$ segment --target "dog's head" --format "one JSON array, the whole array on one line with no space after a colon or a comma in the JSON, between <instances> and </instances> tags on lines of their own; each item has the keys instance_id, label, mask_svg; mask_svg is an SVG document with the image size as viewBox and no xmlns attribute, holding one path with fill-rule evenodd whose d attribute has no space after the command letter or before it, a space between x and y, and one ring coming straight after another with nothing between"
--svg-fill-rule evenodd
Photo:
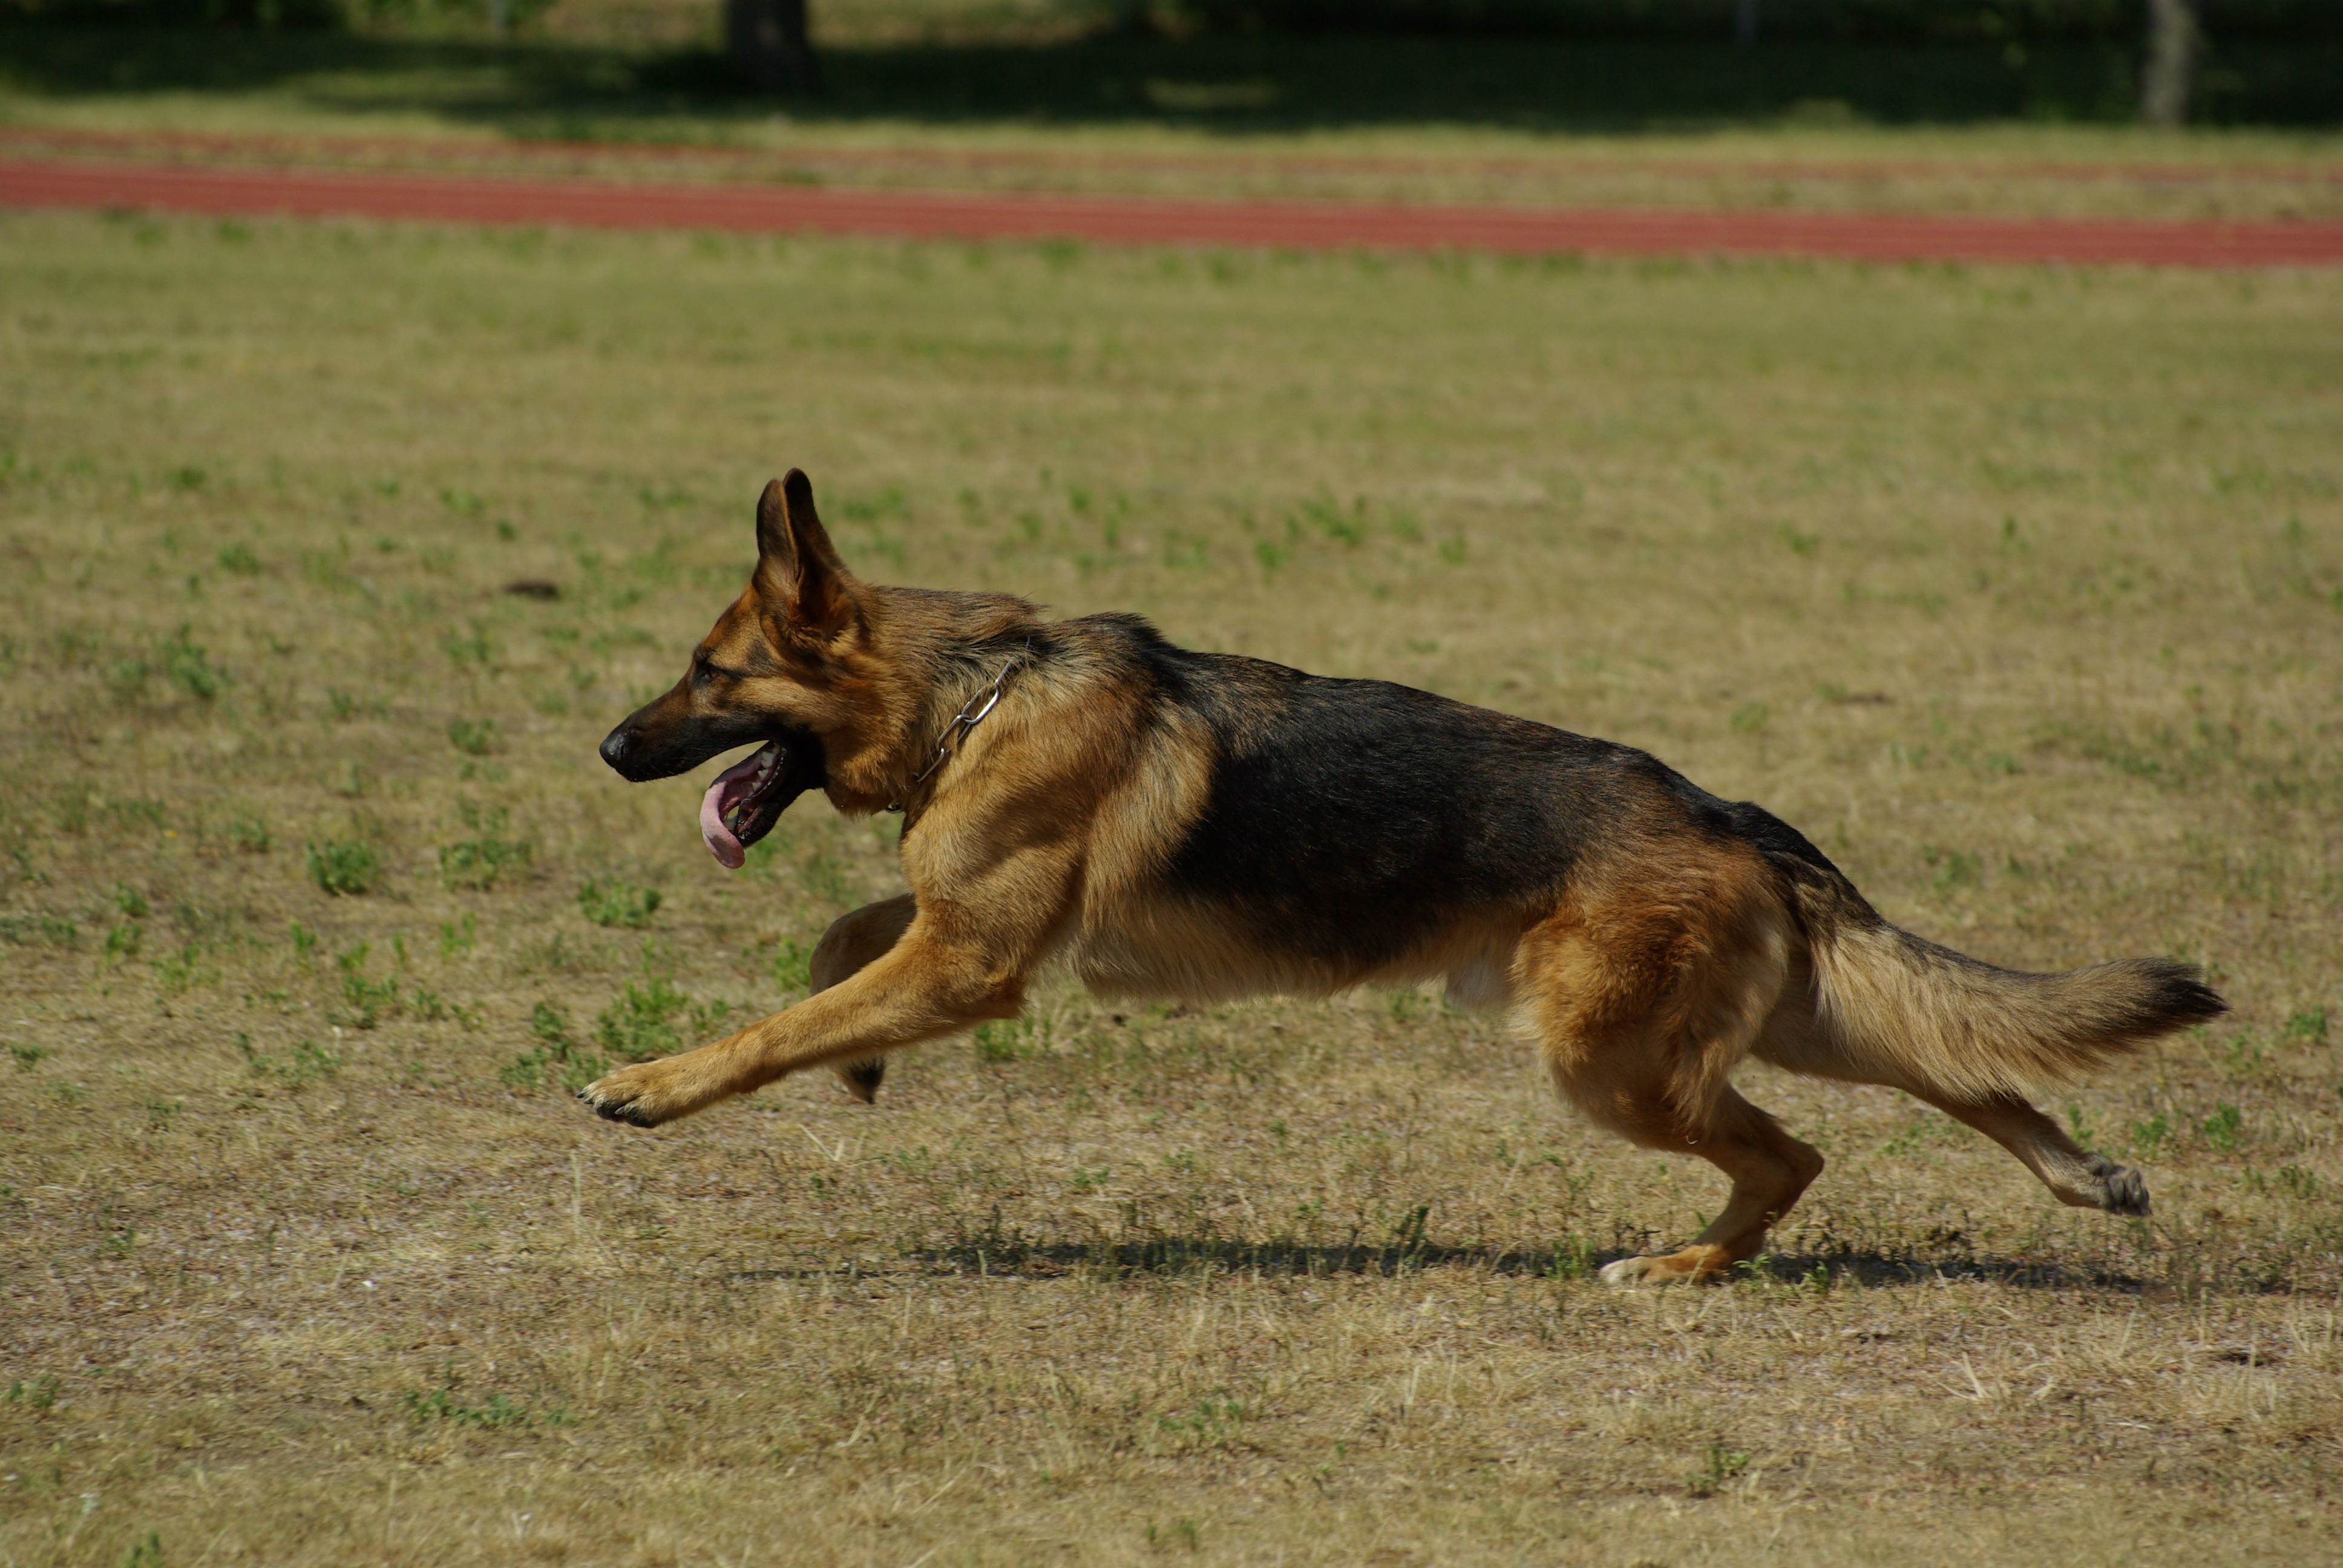
<instances>
[{"instance_id":1,"label":"dog's head","mask_svg":"<svg viewBox=\"0 0 2343 1568\"><path fill-rule=\"evenodd\" d=\"M867 626L866 590L846 571L818 517L808 477L795 469L765 487L757 511L758 563L749 584L695 648L689 668L673 689L628 717L601 742L600 756L631 782L672 777L739 745L759 744L759 750L719 778L702 804L701 825L712 852L727 866L739 866L745 847L768 833L797 794L825 784L824 738L852 727L857 682L850 670Z\"/></svg>"}]
</instances>

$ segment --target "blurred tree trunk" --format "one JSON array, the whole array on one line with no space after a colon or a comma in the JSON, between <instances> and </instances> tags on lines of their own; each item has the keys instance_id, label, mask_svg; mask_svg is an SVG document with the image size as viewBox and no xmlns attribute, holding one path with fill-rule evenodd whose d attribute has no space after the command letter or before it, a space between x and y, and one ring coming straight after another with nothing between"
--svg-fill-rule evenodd
<instances>
[{"instance_id":1,"label":"blurred tree trunk","mask_svg":"<svg viewBox=\"0 0 2343 1568\"><path fill-rule=\"evenodd\" d=\"M818 84L817 65L808 33L806 0L726 0L726 33L728 54L735 68L762 94L810 94Z\"/></svg>"},{"instance_id":2,"label":"blurred tree trunk","mask_svg":"<svg viewBox=\"0 0 2343 1568\"><path fill-rule=\"evenodd\" d=\"M1735 43L1745 48L1755 46L1757 38L1758 25L1758 0L1736 0L1735 12Z\"/></svg>"},{"instance_id":3,"label":"blurred tree trunk","mask_svg":"<svg viewBox=\"0 0 2343 1568\"><path fill-rule=\"evenodd\" d=\"M2186 124L2201 38L2195 0L2147 0L2149 35L2142 80L2141 116L2147 124L2174 129Z\"/></svg>"}]
</instances>

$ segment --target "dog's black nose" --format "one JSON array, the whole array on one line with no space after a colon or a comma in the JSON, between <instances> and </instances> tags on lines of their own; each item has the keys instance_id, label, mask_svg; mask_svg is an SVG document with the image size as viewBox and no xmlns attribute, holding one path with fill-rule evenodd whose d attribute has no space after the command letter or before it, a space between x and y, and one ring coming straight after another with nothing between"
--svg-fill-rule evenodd
<instances>
[{"instance_id":1,"label":"dog's black nose","mask_svg":"<svg viewBox=\"0 0 2343 1568\"><path fill-rule=\"evenodd\" d=\"M623 771L623 762L629 748L630 736L622 725L611 732L599 746L599 754L604 761L614 769Z\"/></svg>"}]
</instances>

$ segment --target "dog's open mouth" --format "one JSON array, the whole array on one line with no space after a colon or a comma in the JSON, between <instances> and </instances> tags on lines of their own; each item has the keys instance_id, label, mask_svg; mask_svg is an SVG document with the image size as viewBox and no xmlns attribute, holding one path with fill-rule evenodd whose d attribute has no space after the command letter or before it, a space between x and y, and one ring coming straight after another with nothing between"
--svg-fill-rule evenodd
<instances>
[{"instance_id":1,"label":"dog's open mouth","mask_svg":"<svg viewBox=\"0 0 2343 1568\"><path fill-rule=\"evenodd\" d=\"M799 794L820 784L823 776L819 746L809 737L770 739L747 759L720 773L704 795L699 820L704 839L716 859L729 869L744 864L746 849L767 834Z\"/></svg>"}]
</instances>

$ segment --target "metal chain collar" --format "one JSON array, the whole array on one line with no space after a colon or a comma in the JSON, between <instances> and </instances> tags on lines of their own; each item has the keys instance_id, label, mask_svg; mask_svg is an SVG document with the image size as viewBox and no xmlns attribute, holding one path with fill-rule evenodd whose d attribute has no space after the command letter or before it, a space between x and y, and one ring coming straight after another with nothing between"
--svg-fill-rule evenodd
<instances>
[{"instance_id":1,"label":"metal chain collar","mask_svg":"<svg viewBox=\"0 0 2343 1568\"><path fill-rule=\"evenodd\" d=\"M956 740L960 739L994 709L1002 696L1008 676L1030 657L1030 639L1025 648L1007 661L987 689L970 699L946 725L934 756L911 782L904 793L905 799L890 802L886 809L899 812L904 809L906 801L954 753Z\"/></svg>"}]
</instances>

